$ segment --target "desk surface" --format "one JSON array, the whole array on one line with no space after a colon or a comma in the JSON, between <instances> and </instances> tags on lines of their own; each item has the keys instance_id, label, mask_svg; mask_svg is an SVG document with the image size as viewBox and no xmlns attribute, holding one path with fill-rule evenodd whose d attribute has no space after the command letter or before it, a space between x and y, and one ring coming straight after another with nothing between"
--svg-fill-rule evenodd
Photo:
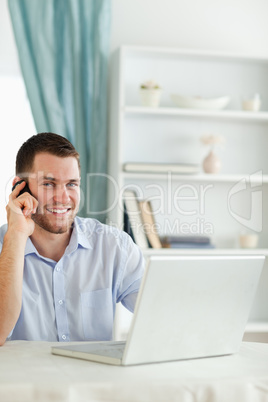
<instances>
[{"instance_id":1,"label":"desk surface","mask_svg":"<svg viewBox=\"0 0 268 402\"><path fill-rule=\"evenodd\" d=\"M8 342L0 348L0 401L7 402L59 402L66 401L70 402L101 401L111 402L116 401L132 402L136 401L169 402L177 401L184 402L228 402L268 402L268 344L254 343L243 343L238 354L228 356L128 367L113 366L76 359L52 355L49 350L56 343L15 341Z\"/></svg>"}]
</instances>

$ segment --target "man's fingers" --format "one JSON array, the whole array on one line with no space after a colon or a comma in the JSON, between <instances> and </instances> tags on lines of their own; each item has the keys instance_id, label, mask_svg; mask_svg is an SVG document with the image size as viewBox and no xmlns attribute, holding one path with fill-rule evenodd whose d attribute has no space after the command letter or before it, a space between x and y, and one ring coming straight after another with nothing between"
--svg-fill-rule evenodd
<instances>
[{"instance_id":1,"label":"man's fingers","mask_svg":"<svg viewBox=\"0 0 268 402\"><path fill-rule=\"evenodd\" d=\"M10 195L10 197L12 200L18 197L19 194L21 190L25 187L26 183L24 180L23 182L17 185Z\"/></svg>"},{"instance_id":2,"label":"man's fingers","mask_svg":"<svg viewBox=\"0 0 268 402\"><path fill-rule=\"evenodd\" d=\"M10 196L10 198L9 207L13 210L23 214L26 217L35 213L38 205L38 201L31 195L27 193L24 193L18 197L14 198L14 194L16 189L15 188ZM19 190L20 192L20 185L18 185Z\"/></svg>"},{"instance_id":3,"label":"man's fingers","mask_svg":"<svg viewBox=\"0 0 268 402\"><path fill-rule=\"evenodd\" d=\"M21 198L21 202L23 206L22 211L24 216L29 216L36 212L36 208L34 206L34 201L33 197L29 196L28 196Z\"/></svg>"}]
</instances>

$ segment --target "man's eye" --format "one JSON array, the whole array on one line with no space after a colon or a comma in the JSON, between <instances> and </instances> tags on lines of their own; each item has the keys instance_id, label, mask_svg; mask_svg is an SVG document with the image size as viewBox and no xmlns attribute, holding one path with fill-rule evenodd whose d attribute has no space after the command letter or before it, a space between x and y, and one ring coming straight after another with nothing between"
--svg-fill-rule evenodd
<instances>
[{"instance_id":1,"label":"man's eye","mask_svg":"<svg viewBox=\"0 0 268 402\"><path fill-rule=\"evenodd\" d=\"M53 185L53 183L43 183L43 186L46 187L52 187Z\"/></svg>"},{"instance_id":2,"label":"man's eye","mask_svg":"<svg viewBox=\"0 0 268 402\"><path fill-rule=\"evenodd\" d=\"M76 183L70 183L66 185L69 187L76 187L79 185Z\"/></svg>"}]
</instances>

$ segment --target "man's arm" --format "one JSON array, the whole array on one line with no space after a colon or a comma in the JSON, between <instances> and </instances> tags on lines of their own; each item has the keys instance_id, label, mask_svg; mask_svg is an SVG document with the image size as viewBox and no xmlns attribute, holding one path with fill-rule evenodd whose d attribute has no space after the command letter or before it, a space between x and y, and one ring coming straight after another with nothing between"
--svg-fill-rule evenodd
<instances>
[{"instance_id":1,"label":"man's arm","mask_svg":"<svg viewBox=\"0 0 268 402\"><path fill-rule=\"evenodd\" d=\"M118 288L117 301L122 303L129 311L133 312L144 272L145 261L142 253L140 249L131 239L128 235L124 234L125 241L124 248L125 259L122 260L122 265L123 273L120 277L120 283Z\"/></svg>"},{"instance_id":2,"label":"man's arm","mask_svg":"<svg viewBox=\"0 0 268 402\"><path fill-rule=\"evenodd\" d=\"M24 186L25 182L21 183L23 184L18 185L9 197L9 202L6 208L7 212L8 229L4 237L2 251L0 257L0 345L4 344L8 335L15 325L18 319L21 310L22 296L23 270L24 264L24 252L27 239L33 232L34 228L34 223L30 217L36 210L38 202L35 198L26 193L17 198L20 191Z\"/></svg>"}]
</instances>

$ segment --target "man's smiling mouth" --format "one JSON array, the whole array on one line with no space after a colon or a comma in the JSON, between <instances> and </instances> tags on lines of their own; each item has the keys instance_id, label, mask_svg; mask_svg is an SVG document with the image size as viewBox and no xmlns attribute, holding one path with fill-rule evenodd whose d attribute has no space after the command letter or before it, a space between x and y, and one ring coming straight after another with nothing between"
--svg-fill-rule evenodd
<instances>
[{"instance_id":1,"label":"man's smiling mouth","mask_svg":"<svg viewBox=\"0 0 268 402\"><path fill-rule=\"evenodd\" d=\"M66 208L62 209L56 208L47 208L47 211L54 214L64 214L70 211L72 209L70 208Z\"/></svg>"}]
</instances>

